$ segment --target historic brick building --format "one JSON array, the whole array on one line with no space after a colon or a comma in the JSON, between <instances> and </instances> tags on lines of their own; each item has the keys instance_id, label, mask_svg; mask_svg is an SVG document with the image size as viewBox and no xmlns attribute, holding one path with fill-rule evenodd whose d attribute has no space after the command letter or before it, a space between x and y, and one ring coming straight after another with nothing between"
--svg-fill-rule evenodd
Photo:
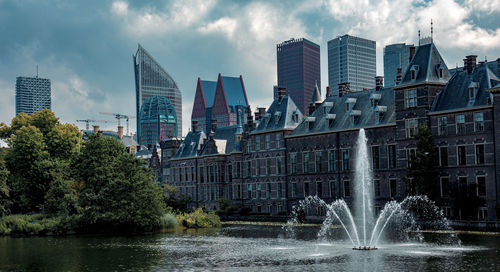
<instances>
[{"instance_id":1,"label":"historic brick building","mask_svg":"<svg viewBox=\"0 0 500 272\"><path fill-rule=\"evenodd\" d=\"M246 120L240 115L237 124L219 128L215 119L208 135L198 129L194 120L193 128L169 163L172 183L180 188L182 193L192 195L193 205L217 208L219 198L228 199L233 205L251 208L253 212L276 214L290 211L293 205L308 195L317 195L328 202L341 198L352 201L356 142L360 128L366 130L374 180L375 210L379 211L388 200L402 200L406 195L406 171L411 157L416 151L416 135L419 123L426 123L430 128L439 152L439 177L436 183L440 196L437 203L451 219L496 220L499 216L496 211L500 201L500 132L500 61L477 63L475 55L464 58L464 67L451 74L433 41L418 47L412 54L410 63L406 71L399 71L397 85L391 88L384 88L382 79L377 78L375 89L351 93L348 83L340 85L337 96L327 87L325 100L319 97L319 90L315 90L310 106L310 115L304 117L291 98L281 93L264 114L256 112L256 127L248 107ZM477 213L464 217L462 210L464 205L473 205L467 199L480 199L475 202ZM464 192L469 198L462 200Z\"/></svg>"}]
</instances>

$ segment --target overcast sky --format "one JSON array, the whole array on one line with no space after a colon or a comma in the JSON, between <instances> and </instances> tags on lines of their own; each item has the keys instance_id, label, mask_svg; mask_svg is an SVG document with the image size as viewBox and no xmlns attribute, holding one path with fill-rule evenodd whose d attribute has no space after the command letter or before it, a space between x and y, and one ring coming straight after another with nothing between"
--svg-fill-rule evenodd
<instances>
[{"instance_id":1,"label":"overcast sky","mask_svg":"<svg viewBox=\"0 0 500 272\"><path fill-rule=\"evenodd\" d=\"M52 109L62 121L74 123L76 119L109 119L99 111L114 112L135 115L135 92L132 56L136 52L138 43L142 44L179 84L183 98L183 129L185 134L189 128L190 118L197 78L216 81L218 73L229 76L243 76L249 101L253 108L260 106L268 107L272 100L272 87L276 82L276 44L293 37L305 37L321 45L322 86L327 86L327 41L345 33L377 41L377 75L383 75L382 49L387 44L403 42L418 44L417 35L419 28L424 36L430 35L430 19L434 21L434 40L450 69L461 63L464 55L475 54L481 59L495 60L500 57L500 0L436 0L432 1L398 0L313 0L283 1L231 1L217 0L147 1L105 0L90 1L0 0L0 111L0 122L9 122L15 114L15 77L20 76L32 76L36 74L36 65L39 64L39 76L52 80ZM135 122L131 122L131 128L135 131Z\"/></svg>"}]
</instances>

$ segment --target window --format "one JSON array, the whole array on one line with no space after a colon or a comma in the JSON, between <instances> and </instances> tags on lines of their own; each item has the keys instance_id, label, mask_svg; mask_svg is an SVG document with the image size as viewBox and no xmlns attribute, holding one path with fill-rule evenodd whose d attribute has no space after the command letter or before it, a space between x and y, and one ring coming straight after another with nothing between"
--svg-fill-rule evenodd
<instances>
[{"instance_id":1,"label":"window","mask_svg":"<svg viewBox=\"0 0 500 272\"><path fill-rule=\"evenodd\" d=\"M477 144L475 147L475 158L476 164L484 164L485 162L484 144Z\"/></svg>"},{"instance_id":2,"label":"window","mask_svg":"<svg viewBox=\"0 0 500 272\"><path fill-rule=\"evenodd\" d=\"M390 197L393 198L397 196L397 180L395 179L391 179L389 180L390 184Z\"/></svg>"},{"instance_id":3,"label":"window","mask_svg":"<svg viewBox=\"0 0 500 272\"><path fill-rule=\"evenodd\" d=\"M414 138L418 131L418 122L417 118L412 118L410 119L406 119L405 122L406 138Z\"/></svg>"},{"instance_id":4,"label":"window","mask_svg":"<svg viewBox=\"0 0 500 272\"><path fill-rule=\"evenodd\" d=\"M267 193L267 198L270 199L271 197L271 191L272 193L271 188L271 183L267 183L267 191L266 189Z\"/></svg>"},{"instance_id":5,"label":"window","mask_svg":"<svg viewBox=\"0 0 500 272\"><path fill-rule=\"evenodd\" d=\"M191 167L191 180L194 181L195 181L195 168L193 167Z\"/></svg>"},{"instance_id":6,"label":"window","mask_svg":"<svg viewBox=\"0 0 500 272\"><path fill-rule=\"evenodd\" d=\"M322 182L316 182L316 194L318 197L322 197L323 193L322 186Z\"/></svg>"},{"instance_id":7,"label":"window","mask_svg":"<svg viewBox=\"0 0 500 272\"><path fill-rule=\"evenodd\" d=\"M209 168L210 174L210 182L214 182L215 181L214 166L210 166Z\"/></svg>"},{"instance_id":8,"label":"window","mask_svg":"<svg viewBox=\"0 0 500 272\"><path fill-rule=\"evenodd\" d=\"M296 198L297 194L297 183L292 183L292 198Z\"/></svg>"},{"instance_id":9,"label":"window","mask_svg":"<svg viewBox=\"0 0 500 272\"><path fill-rule=\"evenodd\" d=\"M411 70L411 80L415 80L416 72L415 70Z\"/></svg>"},{"instance_id":10,"label":"window","mask_svg":"<svg viewBox=\"0 0 500 272\"><path fill-rule=\"evenodd\" d=\"M348 149L344 149L343 151L342 149L342 165L343 169L341 170L348 171L350 169L349 156L349 151Z\"/></svg>"},{"instance_id":11,"label":"window","mask_svg":"<svg viewBox=\"0 0 500 272\"><path fill-rule=\"evenodd\" d=\"M252 184L249 184L247 188L247 199L251 199L252 197Z\"/></svg>"},{"instance_id":12,"label":"window","mask_svg":"<svg viewBox=\"0 0 500 272\"><path fill-rule=\"evenodd\" d=\"M256 159L257 166L256 167L256 175L259 176L261 175L261 167L260 163L261 165L260 161L261 161L260 159Z\"/></svg>"},{"instance_id":13,"label":"window","mask_svg":"<svg viewBox=\"0 0 500 272\"><path fill-rule=\"evenodd\" d=\"M233 168L231 164L227 166L228 168L228 178L229 182L232 182L233 174Z\"/></svg>"},{"instance_id":14,"label":"window","mask_svg":"<svg viewBox=\"0 0 500 272\"><path fill-rule=\"evenodd\" d=\"M459 176L461 177L458 177L458 186L459 192L463 193L466 192L468 188L466 187L468 186L467 181L467 177L463 176Z\"/></svg>"},{"instance_id":15,"label":"window","mask_svg":"<svg viewBox=\"0 0 500 272\"><path fill-rule=\"evenodd\" d=\"M488 218L488 212L487 207L482 207L478 208L478 219L481 220L487 220Z\"/></svg>"},{"instance_id":16,"label":"window","mask_svg":"<svg viewBox=\"0 0 500 272\"><path fill-rule=\"evenodd\" d=\"M282 174L282 159L281 157L277 157L276 160L276 173L278 174Z\"/></svg>"},{"instance_id":17,"label":"window","mask_svg":"<svg viewBox=\"0 0 500 272\"><path fill-rule=\"evenodd\" d=\"M251 177L252 173L251 175L252 172L251 161L247 161L247 177Z\"/></svg>"},{"instance_id":18,"label":"window","mask_svg":"<svg viewBox=\"0 0 500 272\"><path fill-rule=\"evenodd\" d=\"M309 184L307 181L305 184L304 182L304 197L308 196L310 195Z\"/></svg>"},{"instance_id":19,"label":"window","mask_svg":"<svg viewBox=\"0 0 500 272\"><path fill-rule=\"evenodd\" d=\"M411 167L411 160L416 157L416 148L408 148L407 150L406 148L406 153L407 167Z\"/></svg>"},{"instance_id":20,"label":"window","mask_svg":"<svg viewBox=\"0 0 500 272\"><path fill-rule=\"evenodd\" d=\"M322 163L321 165L322 161L322 153L321 151L317 151L315 154L315 171L318 173L322 172L322 167L321 169Z\"/></svg>"},{"instance_id":21,"label":"window","mask_svg":"<svg viewBox=\"0 0 500 272\"><path fill-rule=\"evenodd\" d=\"M335 150L329 150L328 153L328 168L329 172L333 172L336 171L336 165L335 163L336 159L336 155Z\"/></svg>"},{"instance_id":22,"label":"window","mask_svg":"<svg viewBox=\"0 0 500 272\"><path fill-rule=\"evenodd\" d=\"M276 136L276 148L281 148L281 135L282 137L281 133L277 133Z\"/></svg>"},{"instance_id":23,"label":"window","mask_svg":"<svg viewBox=\"0 0 500 272\"><path fill-rule=\"evenodd\" d=\"M440 166L448 166L448 147L446 146L440 146L439 149L439 156Z\"/></svg>"},{"instance_id":24,"label":"window","mask_svg":"<svg viewBox=\"0 0 500 272\"><path fill-rule=\"evenodd\" d=\"M189 172L190 168L186 167L185 170L185 181L189 181L190 172L189 174Z\"/></svg>"},{"instance_id":25,"label":"window","mask_svg":"<svg viewBox=\"0 0 500 272\"><path fill-rule=\"evenodd\" d=\"M333 198L335 197L336 190L335 185L335 181L330 181L330 197Z\"/></svg>"},{"instance_id":26,"label":"window","mask_svg":"<svg viewBox=\"0 0 500 272\"><path fill-rule=\"evenodd\" d=\"M203 201L204 201L205 197L205 193L204 188L202 185L200 188L200 200Z\"/></svg>"},{"instance_id":27,"label":"window","mask_svg":"<svg viewBox=\"0 0 500 272\"><path fill-rule=\"evenodd\" d=\"M466 146L457 146L457 155L458 165L466 165Z\"/></svg>"},{"instance_id":28,"label":"window","mask_svg":"<svg viewBox=\"0 0 500 272\"><path fill-rule=\"evenodd\" d=\"M296 172L296 168L297 158L296 153L292 153L291 155L290 153L290 161L291 167L290 165L291 174L295 174Z\"/></svg>"},{"instance_id":29,"label":"window","mask_svg":"<svg viewBox=\"0 0 500 272\"><path fill-rule=\"evenodd\" d=\"M474 122L475 132L480 132L484 131L484 113L482 112L478 112L474 114Z\"/></svg>"},{"instance_id":30,"label":"window","mask_svg":"<svg viewBox=\"0 0 500 272\"><path fill-rule=\"evenodd\" d=\"M450 195L450 188L449 177L441 177L440 180L440 185L441 197L449 197Z\"/></svg>"},{"instance_id":31,"label":"window","mask_svg":"<svg viewBox=\"0 0 500 272\"><path fill-rule=\"evenodd\" d=\"M476 177L477 185L477 196L484 197L486 196L486 180L485 176L478 176Z\"/></svg>"},{"instance_id":32,"label":"window","mask_svg":"<svg viewBox=\"0 0 500 272\"><path fill-rule=\"evenodd\" d=\"M375 196L378 197L380 196L380 180L374 180L374 184Z\"/></svg>"},{"instance_id":33,"label":"window","mask_svg":"<svg viewBox=\"0 0 500 272\"><path fill-rule=\"evenodd\" d=\"M249 153L253 150L252 147L252 138L249 138L248 145L248 153Z\"/></svg>"},{"instance_id":34,"label":"window","mask_svg":"<svg viewBox=\"0 0 500 272\"><path fill-rule=\"evenodd\" d=\"M257 199L261 199L262 195L261 194L261 184L257 184L257 189L256 187L257 193Z\"/></svg>"},{"instance_id":35,"label":"window","mask_svg":"<svg viewBox=\"0 0 500 272\"><path fill-rule=\"evenodd\" d=\"M260 135L259 135L255 137L255 141L256 145L255 146L255 150L259 151L260 149Z\"/></svg>"},{"instance_id":36,"label":"window","mask_svg":"<svg viewBox=\"0 0 500 272\"><path fill-rule=\"evenodd\" d=\"M270 148L270 135L268 134L266 135L265 136L265 140L266 150L269 150Z\"/></svg>"},{"instance_id":37,"label":"window","mask_svg":"<svg viewBox=\"0 0 500 272\"><path fill-rule=\"evenodd\" d=\"M309 171L309 153L307 152L306 151L303 155L303 173L308 173Z\"/></svg>"},{"instance_id":38,"label":"window","mask_svg":"<svg viewBox=\"0 0 500 272\"><path fill-rule=\"evenodd\" d=\"M447 135L447 117L445 116L441 116L443 117L439 117L438 131L438 135L443 135L441 136Z\"/></svg>"},{"instance_id":39,"label":"window","mask_svg":"<svg viewBox=\"0 0 500 272\"><path fill-rule=\"evenodd\" d=\"M388 154L389 168L392 169L396 168L397 163L396 152L396 145L388 145Z\"/></svg>"},{"instance_id":40,"label":"window","mask_svg":"<svg viewBox=\"0 0 500 272\"><path fill-rule=\"evenodd\" d=\"M266 160L266 175L271 175L271 160L272 159L268 158Z\"/></svg>"},{"instance_id":41,"label":"window","mask_svg":"<svg viewBox=\"0 0 500 272\"><path fill-rule=\"evenodd\" d=\"M203 183L204 181L204 167L200 167L200 171L199 169L200 175L200 182Z\"/></svg>"},{"instance_id":42,"label":"window","mask_svg":"<svg viewBox=\"0 0 500 272\"><path fill-rule=\"evenodd\" d=\"M281 199L283 197L282 190L282 185L281 183L277 183L277 195L278 199Z\"/></svg>"},{"instance_id":43,"label":"window","mask_svg":"<svg viewBox=\"0 0 500 272\"><path fill-rule=\"evenodd\" d=\"M407 109L412 108L417 106L417 91L416 89L413 89L409 90L405 90L404 94L405 104L405 109Z\"/></svg>"},{"instance_id":44,"label":"window","mask_svg":"<svg viewBox=\"0 0 500 272\"><path fill-rule=\"evenodd\" d=\"M379 148L380 150L379 146L372 146L372 165L373 169L378 169L380 168L380 164L379 155L380 155Z\"/></svg>"},{"instance_id":45,"label":"window","mask_svg":"<svg viewBox=\"0 0 500 272\"><path fill-rule=\"evenodd\" d=\"M350 184L349 180L344 180L344 197L350 197L351 193L350 195Z\"/></svg>"},{"instance_id":46,"label":"window","mask_svg":"<svg viewBox=\"0 0 500 272\"><path fill-rule=\"evenodd\" d=\"M236 162L236 178L241 178L241 162L237 161L239 162Z\"/></svg>"},{"instance_id":47,"label":"window","mask_svg":"<svg viewBox=\"0 0 500 272\"><path fill-rule=\"evenodd\" d=\"M179 168L179 181L182 181L183 177L183 172L184 168Z\"/></svg>"},{"instance_id":48,"label":"window","mask_svg":"<svg viewBox=\"0 0 500 272\"><path fill-rule=\"evenodd\" d=\"M465 133L465 116L464 114L460 114L456 116L456 130L457 134L461 134Z\"/></svg>"}]
</instances>

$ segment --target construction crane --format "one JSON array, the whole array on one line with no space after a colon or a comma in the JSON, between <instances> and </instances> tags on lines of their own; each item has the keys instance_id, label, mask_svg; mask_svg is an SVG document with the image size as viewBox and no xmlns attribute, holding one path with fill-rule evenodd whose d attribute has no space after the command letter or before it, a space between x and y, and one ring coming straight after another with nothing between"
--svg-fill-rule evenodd
<instances>
[{"instance_id":1,"label":"construction crane","mask_svg":"<svg viewBox=\"0 0 500 272\"><path fill-rule=\"evenodd\" d=\"M85 122L86 124L86 130L89 130L89 124L92 123L114 123L117 121L105 120L94 120L86 119L84 120L76 120L76 122Z\"/></svg>"},{"instance_id":2,"label":"construction crane","mask_svg":"<svg viewBox=\"0 0 500 272\"><path fill-rule=\"evenodd\" d=\"M111 115L115 117L118 121L118 126L120 126L120 120L122 119L126 119L126 135L130 135L129 132L129 119L132 119L136 117L131 115L126 115L118 113L100 112L100 114L109 115Z\"/></svg>"}]
</instances>

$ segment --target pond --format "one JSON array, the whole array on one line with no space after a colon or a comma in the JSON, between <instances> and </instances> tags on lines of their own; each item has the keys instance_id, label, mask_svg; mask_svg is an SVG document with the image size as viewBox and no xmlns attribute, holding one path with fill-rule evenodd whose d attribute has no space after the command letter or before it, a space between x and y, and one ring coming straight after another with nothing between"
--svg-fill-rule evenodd
<instances>
[{"instance_id":1,"label":"pond","mask_svg":"<svg viewBox=\"0 0 500 272\"><path fill-rule=\"evenodd\" d=\"M30 237L22 238L0 237L0 271L168 271L347 271L476 271L500 271L500 236L460 235L461 245L442 245L430 243L404 243L380 244L378 250L368 251L355 251L351 249L352 245L346 241L319 241L316 235L319 228L311 227L302 227L298 229L295 238L289 238L280 226L236 225L226 225L219 229L190 230L129 237L91 236L43 237Z\"/></svg>"}]
</instances>

